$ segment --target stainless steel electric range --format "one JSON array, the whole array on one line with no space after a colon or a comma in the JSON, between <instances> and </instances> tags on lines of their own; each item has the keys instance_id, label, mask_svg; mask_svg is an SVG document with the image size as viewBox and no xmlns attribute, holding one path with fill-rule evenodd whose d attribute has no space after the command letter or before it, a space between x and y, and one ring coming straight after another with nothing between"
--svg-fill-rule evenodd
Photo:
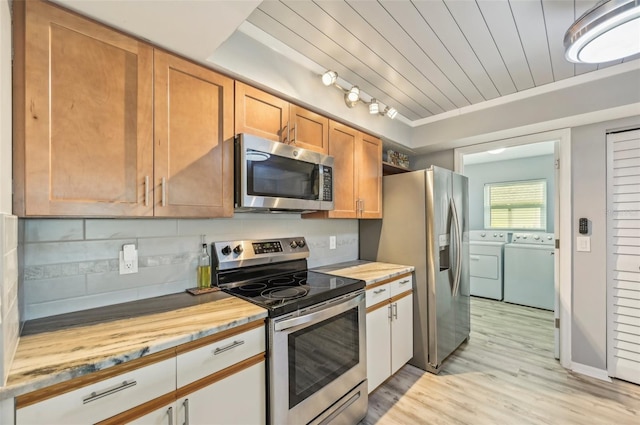
<instances>
[{"instance_id":1,"label":"stainless steel electric range","mask_svg":"<svg viewBox=\"0 0 640 425\"><path fill-rule=\"evenodd\" d=\"M220 241L212 244L213 284L229 293L268 309L268 347L267 356L269 424L357 424L366 414L367 406L365 308L364 281L339 277L307 270L308 247L303 237L261 240Z\"/></svg>"}]
</instances>

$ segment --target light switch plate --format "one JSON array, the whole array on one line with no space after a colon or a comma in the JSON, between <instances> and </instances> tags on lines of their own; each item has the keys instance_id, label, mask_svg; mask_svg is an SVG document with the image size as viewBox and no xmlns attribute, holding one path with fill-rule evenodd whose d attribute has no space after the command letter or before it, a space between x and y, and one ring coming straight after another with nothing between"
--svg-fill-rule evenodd
<instances>
[{"instance_id":1,"label":"light switch plate","mask_svg":"<svg viewBox=\"0 0 640 425\"><path fill-rule=\"evenodd\" d=\"M329 249L332 250L336 249L336 236L330 236L329 245Z\"/></svg>"},{"instance_id":2,"label":"light switch plate","mask_svg":"<svg viewBox=\"0 0 640 425\"><path fill-rule=\"evenodd\" d=\"M590 246L590 237L588 236L581 236L576 238L576 251L581 252L589 252L591 251Z\"/></svg>"}]
</instances>

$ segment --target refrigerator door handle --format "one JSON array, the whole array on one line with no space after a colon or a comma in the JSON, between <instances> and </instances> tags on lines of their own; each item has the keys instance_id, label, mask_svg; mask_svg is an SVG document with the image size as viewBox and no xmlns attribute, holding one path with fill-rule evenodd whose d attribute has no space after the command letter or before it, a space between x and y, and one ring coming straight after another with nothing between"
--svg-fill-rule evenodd
<instances>
[{"instance_id":1,"label":"refrigerator door handle","mask_svg":"<svg viewBox=\"0 0 640 425\"><path fill-rule=\"evenodd\" d=\"M450 203L452 211L453 223L455 227L455 231L456 235L455 240L456 245L455 249L456 253L456 265L454 282L453 297L457 296L459 290L461 277L462 255L461 251L462 247L462 238L460 224L457 210L455 202L453 198L451 198Z\"/></svg>"}]
</instances>

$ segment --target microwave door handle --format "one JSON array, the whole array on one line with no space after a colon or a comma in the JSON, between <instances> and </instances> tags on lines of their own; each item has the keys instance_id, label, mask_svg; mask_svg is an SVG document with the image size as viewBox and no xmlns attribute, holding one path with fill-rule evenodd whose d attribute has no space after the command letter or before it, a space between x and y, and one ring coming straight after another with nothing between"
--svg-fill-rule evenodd
<instances>
[{"instance_id":1,"label":"microwave door handle","mask_svg":"<svg viewBox=\"0 0 640 425\"><path fill-rule=\"evenodd\" d=\"M311 324L322 321L358 306L364 298L364 293L362 293L357 296L347 301L340 302L340 303L306 315L280 321L275 323L274 327L275 331L283 331L288 330L292 333L294 327L305 327Z\"/></svg>"}]
</instances>

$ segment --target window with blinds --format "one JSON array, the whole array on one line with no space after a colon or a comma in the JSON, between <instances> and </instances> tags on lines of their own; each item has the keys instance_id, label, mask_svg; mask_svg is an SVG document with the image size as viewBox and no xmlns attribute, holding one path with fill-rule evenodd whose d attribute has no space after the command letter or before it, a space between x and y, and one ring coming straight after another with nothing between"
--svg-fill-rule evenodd
<instances>
[{"instance_id":1,"label":"window with blinds","mask_svg":"<svg viewBox=\"0 0 640 425\"><path fill-rule=\"evenodd\" d=\"M546 180L531 180L525 181L484 184L484 216L485 228L506 229L525 229L546 231L547 202L546 189Z\"/></svg>"}]
</instances>

